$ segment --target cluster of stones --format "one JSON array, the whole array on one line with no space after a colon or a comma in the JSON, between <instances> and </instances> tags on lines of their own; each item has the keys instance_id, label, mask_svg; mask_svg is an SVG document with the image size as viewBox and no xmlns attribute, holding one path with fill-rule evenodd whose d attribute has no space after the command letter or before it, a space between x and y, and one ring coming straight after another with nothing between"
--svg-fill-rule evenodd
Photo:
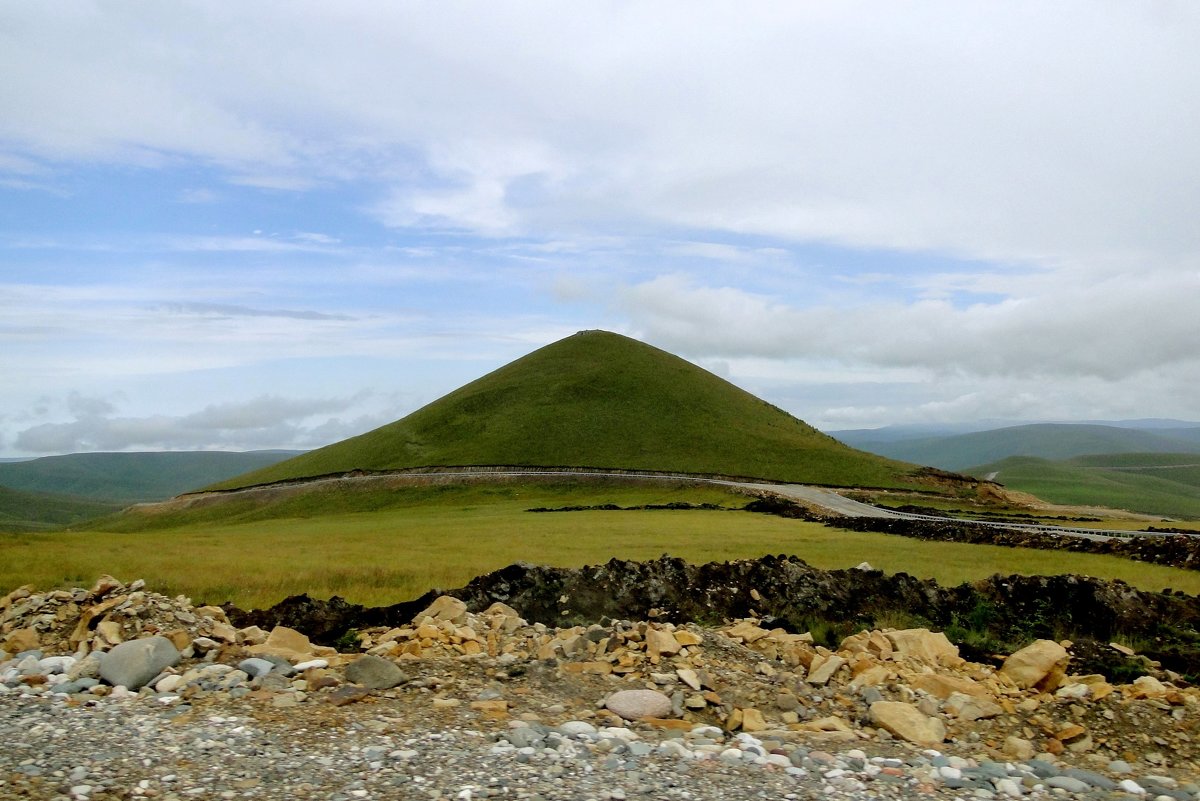
<instances>
[{"instance_id":1,"label":"cluster of stones","mask_svg":"<svg viewBox=\"0 0 1200 801\"><path fill-rule=\"evenodd\" d=\"M765 628L758 619L733 621L716 630L651 621L613 621L558 629L526 622L513 608L497 603L476 614L455 597L440 597L406 626L360 632L361 654L339 654L290 629L233 628L218 607L193 608L186 598L169 599L104 576L93 588L38 594L26 586L0 600L0 693L66 699L76 705L137 696L184 708L208 699L259 701L274 709L317 704L335 708L365 701L415 703L435 714L467 714L505 727L494 750L527 760L581 748L607 763L651 754L756 765L798 776L818 775L840 787L896 780L1016 797L1039 788L1079 793L1098 790L1197 801L1200 789L1172 777L1200 772L1191 738L1200 717L1200 692L1149 676L1118 686L1097 675L1071 675L1065 644L1041 640L1009 656L999 668L967 662L943 634L921 629L866 631L844 639L836 650L815 644L812 635ZM907 757L865 757L867 748L909 749ZM944 756L945 743L968 756Z\"/></svg>"},{"instance_id":2,"label":"cluster of stones","mask_svg":"<svg viewBox=\"0 0 1200 801\"><path fill-rule=\"evenodd\" d=\"M764 629L751 619L724 628L722 633L767 658L779 694L764 704L787 729L819 729L837 733L845 739L891 736L929 748L948 740L982 744L997 756L1027 760L1040 752L1051 758L1067 752L1087 756L1097 763L1138 757L1158 766L1168 761L1163 752L1194 758L1191 735L1200 706L1200 692L1146 675L1120 687L1109 683L1103 675L1069 675L1069 643L1039 640L1007 657L999 668L967 662L943 634L920 629L863 632L846 638L836 651L812 644L810 636ZM799 695L810 701L818 687L841 708L834 716L805 721ZM744 731L771 728L762 711L745 709L739 724ZM1158 714L1173 723L1153 739L1140 730L1139 721ZM1115 740L1107 735L1123 728L1126 735ZM848 725L855 719L871 725L857 728ZM1133 730L1140 742L1128 742L1128 730ZM725 727L736 729L736 718Z\"/></svg>"},{"instance_id":3,"label":"cluster of stones","mask_svg":"<svg viewBox=\"0 0 1200 801\"><path fill-rule=\"evenodd\" d=\"M653 743L647 742L633 729L622 727L599 727L578 719L553 727L514 720L491 751L496 755L516 755L518 761L575 757L582 750L597 756L603 769L637 771L639 758L655 754L679 759L753 765L799 777L819 777L826 791L854 792L881 785L927 793L939 788L973 791L976 798L1018 798L1027 794L1057 791L1088 796L1105 791L1128 796L1152 796L1159 800L1186 801L1200 796L1200 785L1153 774L1137 780L1127 777L1129 766L1120 762L1108 766L1115 779L1093 770L1061 766L1048 759L994 761L946 755L933 748L901 757L868 755L860 748L851 748L839 753L809 746L783 732L766 733L760 737L745 732L731 733L714 726L699 725Z\"/></svg>"},{"instance_id":4,"label":"cluster of stones","mask_svg":"<svg viewBox=\"0 0 1200 801\"><path fill-rule=\"evenodd\" d=\"M102 576L90 590L78 589L35 593L32 586L17 588L0 600L0 646L10 653L39 650L73 654L81 659L92 652L103 652L126 641L156 635L166 637L181 651L201 652L240 641L222 610L211 606L194 607L186 596L171 598L146 590L144 581L138 579L127 586L109 576Z\"/></svg>"}]
</instances>

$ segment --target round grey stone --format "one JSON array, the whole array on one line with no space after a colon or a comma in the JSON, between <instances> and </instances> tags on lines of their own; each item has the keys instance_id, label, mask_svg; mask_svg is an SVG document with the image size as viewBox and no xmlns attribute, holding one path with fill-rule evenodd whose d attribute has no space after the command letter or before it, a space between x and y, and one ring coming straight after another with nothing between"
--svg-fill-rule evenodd
<instances>
[{"instance_id":1,"label":"round grey stone","mask_svg":"<svg viewBox=\"0 0 1200 801\"><path fill-rule=\"evenodd\" d=\"M377 655L367 654L350 663L345 670L346 681L374 690L385 690L395 687L404 681L406 677L395 663Z\"/></svg>"},{"instance_id":2,"label":"round grey stone","mask_svg":"<svg viewBox=\"0 0 1200 801\"><path fill-rule=\"evenodd\" d=\"M249 658L239 662L238 668L247 674L250 678L257 678L265 675L269 673L275 668L275 664L269 660L258 658Z\"/></svg>"},{"instance_id":3,"label":"round grey stone","mask_svg":"<svg viewBox=\"0 0 1200 801\"><path fill-rule=\"evenodd\" d=\"M156 636L124 642L114 647L103 660L99 670L101 678L114 686L124 686L131 690L138 690L166 668L178 664L181 658L181 654L171 641L164 637Z\"/></svg>"},{"instance_id":4,"label":"round grey stone","mask_svg":"<svg viewBox=\"0 0 1200 801\"><path fill-rule=\"evenodd\" d=\"M1094 788L1098 788L1106 790L1115 790L1117 786L1116 782L1103 775L1090 770L1079 768L1068 768L1063 771L1063 775L1079 780Z\"/></svg>"},{"instance_id":5,"label":"round grey stone","mask_svg":"<svg viewBox=\"0 0 1200 801\"><path fill-rule=\"evenodd\" d=\"M1059 788L1071 793L1081 793L1086 792L1091 789L1091 785L1072 776L1052 776L1045 779L1045 784L1049 787Z\"/></svg>"}]
</instances>

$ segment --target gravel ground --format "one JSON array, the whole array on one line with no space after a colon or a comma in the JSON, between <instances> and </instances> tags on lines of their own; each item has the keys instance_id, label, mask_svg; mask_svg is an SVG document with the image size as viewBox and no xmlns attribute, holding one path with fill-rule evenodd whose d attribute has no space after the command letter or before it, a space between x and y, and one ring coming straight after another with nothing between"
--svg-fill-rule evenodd
<instances>
[{"instance_id":1,"label":"gravel ground","mask_svg":"<svg viewBox=\"0 0 1200 801\"><path fill-rule=\"evenodd\" d=\"M606 728L581 720L552 726L522 721L484 721L459 708L432 712L384 698L343 708L311 704L282 709L265 702L216 696L193 705L148 693L78 704L62 696L10 691L0 697L0 798L93 800L145 798L176 799L564 799L840 799L1071 797L1102 799L1136 797L1191 801L1200 798L1200 788L1165 779L1161 785L1137 776L1121 788L1113 777L1070 775L1071 769L1043 762L1011 763L984 762L894 744L888 753L859 750L844 742L825 750L818 740L786 744L701 726L690 732L663 732L638 726Z\"/></svg>"}]
</instances>

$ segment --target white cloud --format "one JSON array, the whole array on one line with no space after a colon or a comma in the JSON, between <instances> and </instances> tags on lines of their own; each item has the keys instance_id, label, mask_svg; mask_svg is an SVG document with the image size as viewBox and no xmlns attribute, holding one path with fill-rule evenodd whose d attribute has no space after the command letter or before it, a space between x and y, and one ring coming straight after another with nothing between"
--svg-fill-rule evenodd
<instances>
[{"instance_id":1,"label":"white cloud","mask_svg":"<svg viewBox=\"0 0 1200 801\"><path fill-rule=\"evenodd\" d=\"M1197 366L1200 229L1193 219L1200 204L1200 6L1183 0L978 4L952 2L731 5L692 3L481 6L453 2L423 5L273 0L235 8L186 0L157 6L16 4L0 13L0 187L77 193L70 213L0 226L0 373L23 391L115 401L112 386L290 364L317 380L355 360L406 358L477 364L588 326L625 330L756 384L806 417L864 420L888 408L897 419L977 415L1188 414ZM83 420L39 419L41 442L165 437L190 415L95 408L104 431L64 428ZM117 197L131 208L119 232L72 227ZM288 443L381 411L353 409L324 423L271 429ZM219 410L230 389L187 399ZM246 394L285 397L262 377ZM374 386L378 378L363 367L351 387ZM141 209L156 190L171 209ZM34 203L67 200L39 192Z\"/></svg>"},{"instance_id":2,"label":"white cloud","mask_svg":"<svg viewBox=\"0 0 1200 801\"><path fill-rule=\"evenodd\" d=\"M220 198L220 194L212 189L204 188L192 188L181 191L177 199L178 202L188 204L211 204L217 202Z\"/></svg>"},{"instance_id":3,"label":"white cloud","mask_svg":"<svg viewBox=\"0 0 1200 801\"><path fill-rule=\"evenodd\" d=\"M1010 297L958 307L946 300L922 300L912 303L884 302L848 307L813 306L800 309L738 288L698 286L683 276L666 276L625 288L620 297L636 328L652 340L681 352L790 359L834 359L849 364L920 368L933 372L980 376L1093 377L1108 380L1200 362L1192 343L1200 341L1200 317L1194 313L1195 298L1200 297L1200 276L1149 271L1144 274L1117 276L1089 284L1079 275L1060 275L1059 284L1047 287L1035 278L1035 291L1027 292L1017 283Z\"/></svg>"},{"instance_id":4,"label":"white cloud","mask_svg":"<svg viewBox=\"0 0 1200 801\"><path fill-rule=\"evenodd\" d=\"M707 4L480 7L451 3L386 9L375 4L267 3L231 10L186 1L148 12L115 6L77 6L65 12L32 4L7 11L15 35L0 52L0 140L9 143L9 160L104 159L159 166L181 158L226 165L232 181L297 190L354 177L395 184L377 210L388 223L506 234L667 224L856 246L948 251L977 257L1055 263L1069 259L1180 255L1200 246L1191 211L1200 204L1200 123L1192 112L1200 100L1200 10L1192 3L1012 3L984 5L935 1L900 6L787 4L754 10Z\"/></svg>"},{"instance_id":5,"label":"white cloud","mask_svg":"<svg viewBox=\"0 0 1200 801\"><path fill-rule=\"evenodd\" d=\"M180 416L154 415L139 417L114 417L117 407L102 399L86 398L73 392L66 401L73 420L37 424L16 432L14 447L28 453L55 453L97 451L120 451L140 448L157 449L210 449L216 447L239 449L276 447L282 442L294 447L318 446L362 432L384 421L361 415L347 422L338 415L355 408L365 397L296 399L265 395L248 400L209 405L199 411Z\"/></svg>"}]
</instances>

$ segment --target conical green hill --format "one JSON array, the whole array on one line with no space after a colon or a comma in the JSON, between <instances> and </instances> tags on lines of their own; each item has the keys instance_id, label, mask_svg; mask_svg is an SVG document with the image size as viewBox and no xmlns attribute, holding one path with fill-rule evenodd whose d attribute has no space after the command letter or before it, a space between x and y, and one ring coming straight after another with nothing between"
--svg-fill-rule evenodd
<instances>
[{"instance_id":1,"label":"conical green hill","mask_svg":"<svg viewBox=\"0 0 1200 801\"><path fill-rule=\"evenodd\" d=\"M851 449L794 417L681 358L627 337L603 331L584 331L544 347L497 370L388 425L217 485L224 489L357 470L377 471L430 466L480 466L484 465L613 468L723 475L842 486L915 486L912 466Z\"/></svg>"}]
</instances>

